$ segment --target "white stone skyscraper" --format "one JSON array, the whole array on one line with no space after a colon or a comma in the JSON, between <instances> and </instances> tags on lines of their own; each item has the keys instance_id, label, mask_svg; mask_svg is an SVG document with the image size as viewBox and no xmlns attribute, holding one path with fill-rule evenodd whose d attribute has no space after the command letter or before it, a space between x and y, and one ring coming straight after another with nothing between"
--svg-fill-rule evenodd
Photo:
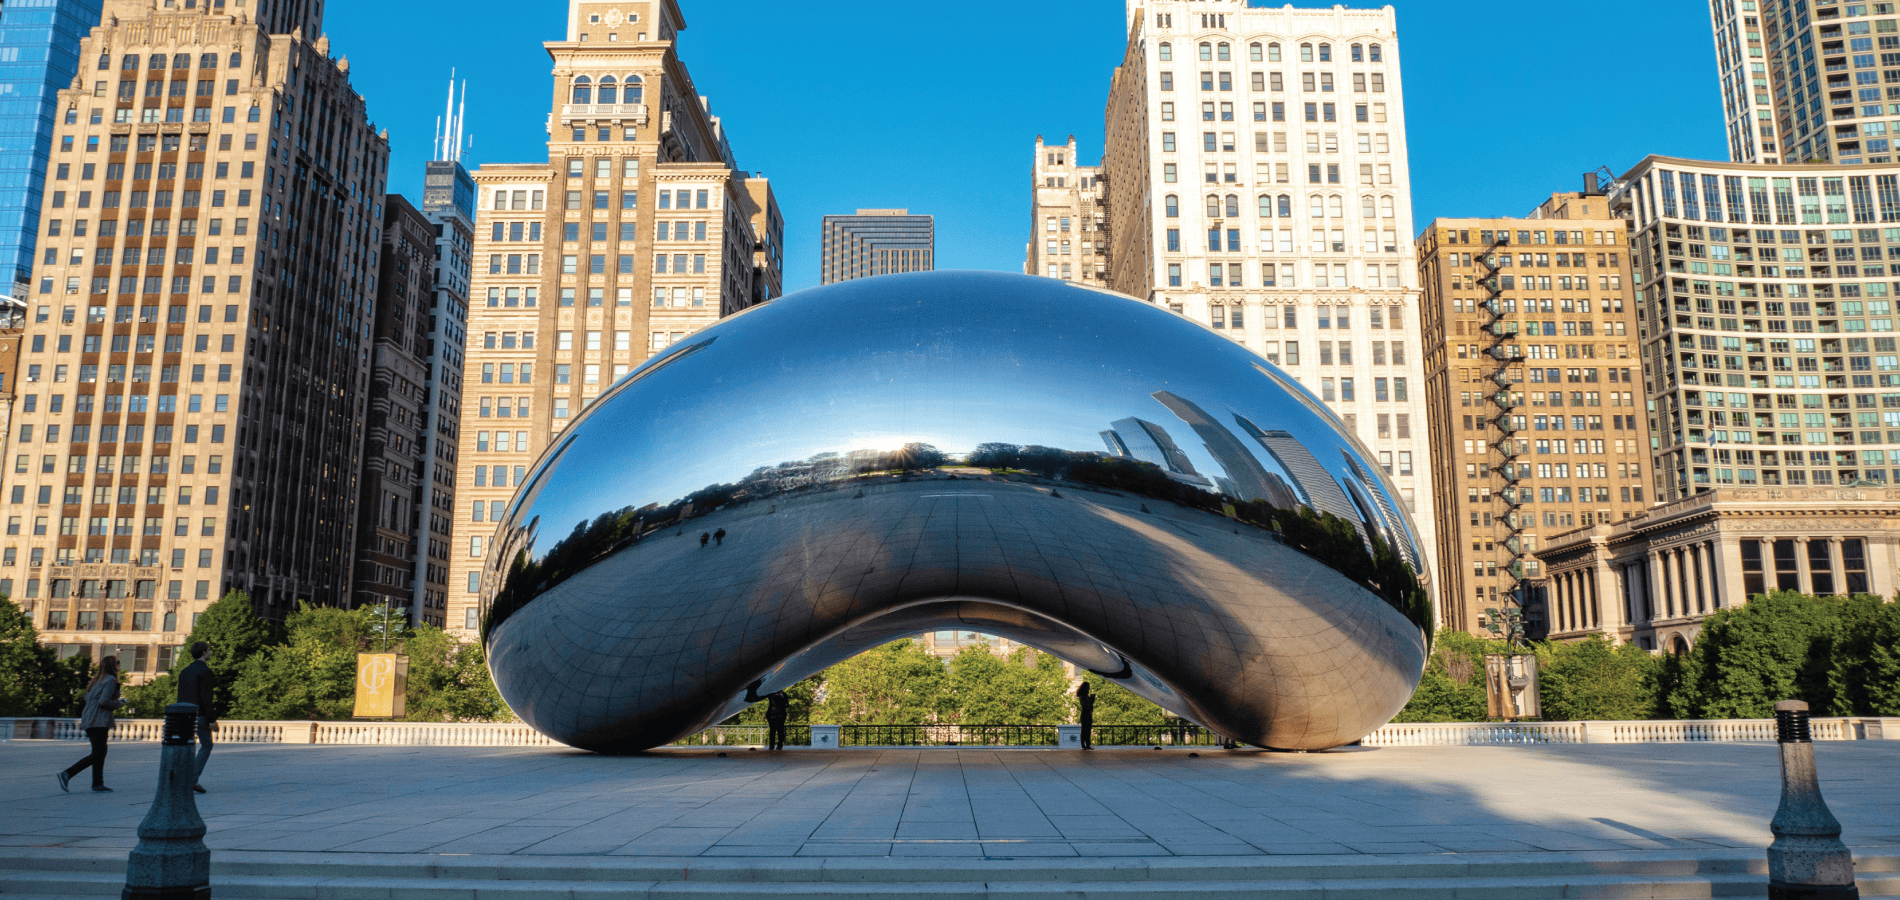
<instances>
[{"instance_id":1,"label":"white stone skyscraper","mask_svg":"<svg viewBox=\"0 0 1900 900\"><path fill-rule=\"evenodd\" d=\"M1102 170L1107 190L1109 287L1161 305L1208 325L1280 365L1327 404L1364 443L1397 485L1425 548L1434 545L1419 306L1395 13L1392 9L1249 8L1243 0L1131 0L1127 6L1128 40L1124 60L1114 74L1106 108L1106 142Z\"/></svg>"},{"instance_id":2,"label":"white stone skyscraper","mask_svg":"<svg viewBox=\"0 0 1900 900\"><path fill-rule=\"evenodd\" d=\"M1785 149L1777 139L1775 110L1757 0L1709 0L1730 159L1737 162L1778 163Z\"/></svg>"}]
</instances>

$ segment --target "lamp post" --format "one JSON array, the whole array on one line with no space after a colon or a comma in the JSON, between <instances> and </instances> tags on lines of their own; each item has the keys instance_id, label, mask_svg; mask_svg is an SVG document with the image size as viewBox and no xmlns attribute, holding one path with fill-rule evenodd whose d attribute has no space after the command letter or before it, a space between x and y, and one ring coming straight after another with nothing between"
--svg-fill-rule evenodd
<instances>
[{"instance_id":1,"label":"lamp post","mask_svg":"<svg viewBox=\"0 0 1900 900\"><path fill-rule=\"evenodd\" d=\"M203 841L206 828L197 810L192 788L195 783L194 736L198 706L190 703L175 703L165 708L159 778L154 801L138 830L140 841L130 853L122 900L210 900L209 872L210 853Z\"/></svg>"}]
</instances>

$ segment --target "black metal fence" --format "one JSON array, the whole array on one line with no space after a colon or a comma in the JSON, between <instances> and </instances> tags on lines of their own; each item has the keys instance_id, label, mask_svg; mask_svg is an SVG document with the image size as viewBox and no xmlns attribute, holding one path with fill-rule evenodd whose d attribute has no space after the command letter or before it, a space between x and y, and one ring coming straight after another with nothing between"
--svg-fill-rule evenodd
<instances>
[{"instance_id":1,"label":"black metal fence","mask_svg":"<svg viewBox=\"0 0 1900 900\"><path fill-rule=\"evenodd\" d=\"M765 746L769 735L766 725L723 725L713 727L673 742L673 746ZM787 746L809 746L811 742L811 730L809 726L788 725L786 729L785 742Z\"/></svg>"},{"instance_id":2,"label":"black metal fence","mask_svg":"<svg viewBox=\"0 0 1900 900\"><path fill-rule=\"evenodd\" d=\"M845 725L840 728L840 744L847 746L1058 746L1058 725L1019 725L975 724L971 725Z\"/></svg>"},{"instance_id":3,"label":"black metal fence","mask_svg":"<svg viewBox=\"0 0 1900 900\"><path fill-rule=\"evenodd\" d=\"M1196 725L1182 723L1165 725L1100 725L1091 727L1092 746L1101 747L1115 746L1204 747L1220 746L1224 739L1221 735Z\"/></svg>"}]
</instances>

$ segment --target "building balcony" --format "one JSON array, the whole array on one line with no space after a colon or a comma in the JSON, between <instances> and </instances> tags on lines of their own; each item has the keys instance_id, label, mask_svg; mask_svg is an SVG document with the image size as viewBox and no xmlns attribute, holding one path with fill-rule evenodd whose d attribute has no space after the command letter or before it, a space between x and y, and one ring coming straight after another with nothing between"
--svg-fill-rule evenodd
<instances>
[{"instance_id":1,"label":"building balcony","mask_svg":"<svg viewBox=\"0 0 1900 900\"><path fill-rule=\"evenodd\" d=\"M564 124L580 121L634 120L637 125L644 127L648 119L648 107L643 104L567 104L562 106L561 119Z\"/></svg>"}]
</instances>

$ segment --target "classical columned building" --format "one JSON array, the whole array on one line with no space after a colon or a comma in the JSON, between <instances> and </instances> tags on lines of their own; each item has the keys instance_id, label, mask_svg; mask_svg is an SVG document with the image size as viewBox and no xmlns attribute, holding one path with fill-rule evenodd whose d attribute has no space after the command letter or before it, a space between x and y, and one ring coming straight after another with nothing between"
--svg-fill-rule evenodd
<instances>
[{"instance_id":1,"label":"classical columned building","mask_svg":"<svg viewBox=\"0 0 1900 900\"><path fill-rule=\"evenodd\" d=\"M1756 595L1781 589L1819 595L1866 593L1892 597L1900 564L1900 490L1881 488L1790 489L1722 488L1665 504L1640 517L1551 536L1540 553L1550 582L1551 638L1578 638L1597 632L1653 650L1686 651L1694 642L1704 620L1719 610L1740 606Z\"/></svg>"}]
</instances>

